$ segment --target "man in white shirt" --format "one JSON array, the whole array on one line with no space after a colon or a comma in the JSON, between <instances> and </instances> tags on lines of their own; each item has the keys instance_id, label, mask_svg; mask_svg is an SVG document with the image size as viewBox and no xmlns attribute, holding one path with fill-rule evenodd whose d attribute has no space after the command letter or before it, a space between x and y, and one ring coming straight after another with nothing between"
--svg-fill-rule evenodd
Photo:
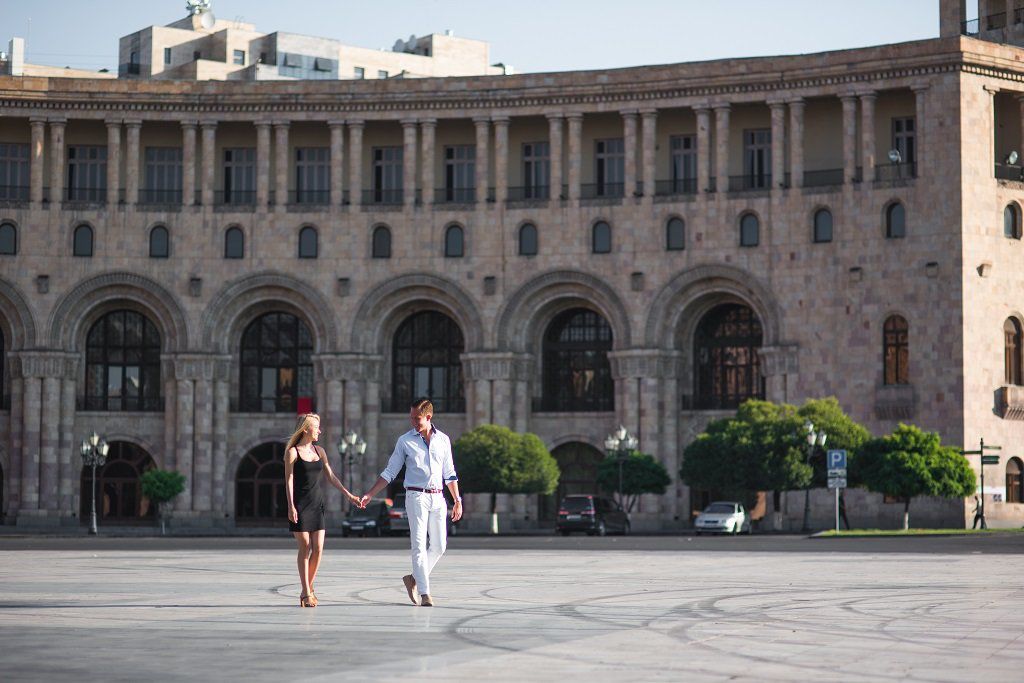
<instances>
[{"instance_id":1,"label":"man in white shirt","mask_svg":"<svg viewBox=\"0 0 1024 683\"><path fill-rule=\"evenodd\" d=\"M446 548L446 526L447 506L443 493L442 484L448 487L454 501L451 519L458 522L462 515L462 500L459 495L458 480L454 467L450 438L432 425L433 405L428 399L417 399L410 408L410 419L413 429L399 437L386 467L373 486L360 500L360 507L364 507L375 495L393 481L404 466L406 470L404 485L406 492L406 509L409 523L413 573L402 578L412 604L430 607L435 606L430 594L429 575Z\"/></svg>"}]
</instances>

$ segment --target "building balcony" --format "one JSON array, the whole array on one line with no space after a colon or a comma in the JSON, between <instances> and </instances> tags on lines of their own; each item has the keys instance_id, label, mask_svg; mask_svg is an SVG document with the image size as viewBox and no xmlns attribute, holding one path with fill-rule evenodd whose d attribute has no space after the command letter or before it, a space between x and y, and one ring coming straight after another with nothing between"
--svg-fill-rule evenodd
<instances>
[{"instance_id":1,"label":"building balcony","mask_svg":"<svg viewBox=\"0 0 1024 683\"><path fill-rule=\"evenodd\" d=\"M614 183L604 182L598 183L582 184L580 189L581 193L580 195L582 200L603 199L620 199L624 197L625 191L625 183Z\"/></svg>"},{"instance_id":2,"label":"building balcony","mask_svg":"<svg viewBox=\"0 0 1024 683\"><path fill-rule=\"evenodd\" d=\"M697 182L696 178L682 178L670 180L659 180L655 182L655 197L661 197L678 196L693 195L697 193Z\"/></svg>"},{"instance_id":3,"label":"building balcony","mask_svg":"<svg viewBox=\"0 0 1024 683\"><path fill-rule=\"evenodd\" d=\"M138 204L145 206L180 207L183 200L183 195L182 190L178 189L174 190L158 189L139 189Z\"/></svg>"},{"instance_id":4,"label":"building balcony","mask_svg":"<svg viewBox=\"0 0 1024 683\"><path fill-rule=\"evenodd\" d=\"M65 187L63 202L72 205L105 205L107 201L107 187Z\"/></svg>"},{"instance_id":5,"label":"building balcony","mask_svg":"<svg viewBox=\"0 0 1024 683\"><path fill-rule=\"evenodd\" d=\"M330 202L330 190L289 190L288 195L288 206L302 208L306 207L313 208L319 208L329 206Z\"/></svg>"},{"instance_id":6,"label":"building balcony","mask_svg":"<svg viewBox=\"0 0 1024 683\"><path fill-rule=\"evenodd\" d=\"M988 15L985 19L985 26L986 30L993 30L1005 28L1007 24L1007 14L1004 12Z\"/></svg>"},{"instance_id":7,"label":"building balcony","mask_svg":"<svg viewBox=\"0 0 1024 683\"><path fill-rule=\"evenodd\" d=\"M994 169L994 177L999 180L1007 180L1020 182L1024 181L1024 167L1017 165L1004 164L996 163Z\"/></svg>"},{"instance_id":8,"label":"building balcony","mask_svg":"<svg viewBox=\"0 0 1024 683\"><path fill-rule=\"evenodd\" d=\"M404 189L400 188L394 189L383 189L377 188L362 191L362 205L392 206L401 206L404 201Z\"/></svg>"},{"instance_id":9,"label":"building balcony","mask_svg":"<svg viewBox=\"0 0 1024 683\"><path fill-rule=\"evenodd\" d=\"M30 198L30 188L27 186L8 186L0 186L0 206L11 207L17 207L22 206L28 203Z\"/></svg>"},{"instance_id":10,"label":"building balcony","mask_svg":"<svg viewBox=\"0 0 1024 683\"><path fill-rule=\"evenodd\" d=\"M995 396L995 408L996 412L1002 419L1009 420L1024 420L1024 386L1012 385L1005 385L996 389Z\"/></svg>"},{"instance_id":11,"label":"building balcony","mask_svg":"<svg viewBox=\"0 0 1024 683\"><path fill-rule=\"evenodd\" d=\"M546 203L550 197L550 188L547 184L542 186L533 186L511 187L507 188L507 201L512 202L531 202Z\"/></svg>"},{"instance_id":12,"label":"building balcony","mask_svg":"<svg viewBox=\"0 0 1024 683\"><path fill-rule=\"evenodd\" d=\"M805 171L803 175L803 184L804 188L817 187L835 186L844 184L844 169L840 168L836 169Z\"/></svg>"},{"instance_id":13,"label":"building balcony","mask_svg":"<svg viewBox=\"0 0 1024 683\"><path fill-rule=\"evenodd\" d=\"M771 185L772 177L770 173L763 173L759 174L746 174L738 176L729 176L729 183L728 192L746 192L767 191L771 189Z\"/></svg>"},{"instance_id":14,"label":"building balcony","mask_svg":"<svg viewBox=\"0 0 1024 683\"><path fill-rule=\"evenodd\" d=\"M225 209L252 210L256 207L256 194L255 190L223 190L214 192L214 201L215 207Z\"/></svg>"},{"instance_id":15,"label":"building balcony","mask_svg":"<svg viewBox=\"0 0 1024 683\"><path fill-rule=\"evenodd\" d=\"M880 164L876 165L875 170L875 177L877 181L890 182L894 182L907 181L916 178L916 162L912 162Z\"/></svg>"},{"instance_id":16,"label":"building balcony","mask_svg":"<svg viewBox=\"0 0 1024 683\"><path fill-rule=\"evenodd\" d=\"M435 189L434 204L474 204L476 201L476 190L474 187L462 188L443 188Z\"/></svg>"}]
</instances>

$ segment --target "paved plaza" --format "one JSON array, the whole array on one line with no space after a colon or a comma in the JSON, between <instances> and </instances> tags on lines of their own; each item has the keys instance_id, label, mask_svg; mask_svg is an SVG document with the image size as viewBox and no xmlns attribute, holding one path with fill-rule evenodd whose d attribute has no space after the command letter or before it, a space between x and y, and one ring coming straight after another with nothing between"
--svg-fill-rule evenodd
<instances>
[{"instance_id":1,"label":"paved plaza","mask_svg":"<svg viewBox=\"0 0 1024 683\"><path fill-rule=\"evenodd\" d=\"M317 585L320 607L300 610L291 539L0 539L0 669L4 680L360 680L787 681L944 681L1021 680L1024 667L1024 585L990 578L1020 576L1024 539L886 540L873 544L796 538L742 539L494 539L455 538L433 577L436 608L417 608L408 603L400 581L410 564L402 539L330 539Z\"/></svg>"}]
</instances>

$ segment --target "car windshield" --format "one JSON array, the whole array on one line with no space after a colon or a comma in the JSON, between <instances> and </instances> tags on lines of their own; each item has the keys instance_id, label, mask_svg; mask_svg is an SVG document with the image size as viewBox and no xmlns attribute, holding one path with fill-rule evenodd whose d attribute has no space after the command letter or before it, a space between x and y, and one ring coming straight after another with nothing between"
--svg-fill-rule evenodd
<instances>
[{"instance_id":1,"label":"car windshield","mask_svg":"<svg viewBox=\"0 0 1024 683\"><path fill-rule=\"evenodd\" d=\"M735 512L735 506L730 503L714 503L705 508L704 513L715 514L731 514Z\"/></svg>"},{"instance_id":2,"label":"car windshield","mask_svg":"<svg viewBox=\"0 0 1024 683\"><path fill-rule=\"evenodd\" d=\"M569 512L576 512L593 509L592 499L586 497L568 497L563 499L561 507Z\"/></svg>"}]
</instances>

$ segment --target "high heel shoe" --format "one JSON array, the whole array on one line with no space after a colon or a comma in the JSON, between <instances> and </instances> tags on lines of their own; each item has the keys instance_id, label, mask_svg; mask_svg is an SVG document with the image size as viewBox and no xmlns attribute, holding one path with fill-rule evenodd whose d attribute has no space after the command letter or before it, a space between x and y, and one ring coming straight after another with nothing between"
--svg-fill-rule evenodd
<instances>
[{"instance_id":1,"label":"high heel shoe","mask_svg":"<svg viewBox=\"0 0 1024 683\"><path fill-rule=\"evenodd\" d=\"M318 607L318 601L315 592L311 592L308 597L309 605L311 607Z\"/></svg>"},{"instance_id":2,"label":"high heel shoe","mask_svg":"<svg viewBox=\"0 0 1024 683\"><path fill-rule=\"evenodd\" d=\"M315 606L310 602L310 597L307 595L301 595L299 598L300 607L306 608L307 607L311 607Z\"/></svg>"}]
</instances>

